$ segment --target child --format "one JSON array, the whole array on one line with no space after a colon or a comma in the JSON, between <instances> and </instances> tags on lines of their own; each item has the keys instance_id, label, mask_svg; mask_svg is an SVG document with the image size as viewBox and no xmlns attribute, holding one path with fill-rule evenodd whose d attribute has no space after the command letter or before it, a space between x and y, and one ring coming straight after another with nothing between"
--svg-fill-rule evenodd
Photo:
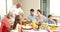
<instances>
[{"instance_id":1,"label":"child","mask_svg":"<svg viewBox=\"0 0 60 32\"><path fill-rule=\"evenodd\" d=\"M48 24L56 24L52 17L52 15L49 15L48 18Z\"/></svg>"},{"instance_id":2,"label":"child","mask_svg":"<svg viewBox=\"0 0 60 32\"><path fill-rule=\"evenodd\" d=\"M13 29L12 32L21 32L22 31L20 23L20 16L18 14L15 18L15 21L13 25Z\"/></svg>"}]
</instances>

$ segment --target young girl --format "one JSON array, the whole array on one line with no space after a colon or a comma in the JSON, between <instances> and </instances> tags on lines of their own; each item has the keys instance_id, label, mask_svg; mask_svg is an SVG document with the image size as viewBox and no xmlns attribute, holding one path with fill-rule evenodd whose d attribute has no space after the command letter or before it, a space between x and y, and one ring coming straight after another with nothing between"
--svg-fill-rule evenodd
<instances>
[{"instance_id":1,"label":"young girl","mask_svg":"<svg viewBox=\"0 0 60 32\"><path fill-rule=\"evenodd\" d=\"M18 14L15 18L15 21L13 25L13 30L10 32L21 32L22 31L20 23L20 16Z\"/></svg>"}]
</instances>

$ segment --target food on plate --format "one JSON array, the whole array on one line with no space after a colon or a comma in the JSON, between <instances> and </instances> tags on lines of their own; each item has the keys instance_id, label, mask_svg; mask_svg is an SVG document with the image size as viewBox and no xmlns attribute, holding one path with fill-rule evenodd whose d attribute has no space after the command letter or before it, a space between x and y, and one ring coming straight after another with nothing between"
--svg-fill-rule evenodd
<instances>
[{"instance_id":1,"label":"food on plate","mask_svg":"<svg viewBox=\"0 0 60 32\"><path fill-rule=\"evenodd\" d=\"M53 26L55 25L51 26L50 25L50 30L57 30L57 26Z\"/></svg>"},{"instance_id":2,"label":"food on plate","mask_svg":"<svg viewBox=\"0 0 60 32\"><path fill-rule=\"evenodd\" d=\"M32 21L32 26L35 30L36 28L37 30L38 26L36 21Z\"/></svg>"}]
</instances>

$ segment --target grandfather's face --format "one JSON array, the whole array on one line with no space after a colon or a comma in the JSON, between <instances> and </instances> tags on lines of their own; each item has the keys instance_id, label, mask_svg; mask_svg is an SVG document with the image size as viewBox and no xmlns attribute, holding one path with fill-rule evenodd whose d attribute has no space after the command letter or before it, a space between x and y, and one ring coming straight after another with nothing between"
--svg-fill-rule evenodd
<instances>
[{"instance_id":1,"label":"grandfather's face","mask_svg":"<svg viewBox=\"0 0 60 32\"><path fill-rule=\"evenodd\" d=\"M19 8L21 7L21 4L17 4L16 7Z\"/></svg>"}]
</instances>

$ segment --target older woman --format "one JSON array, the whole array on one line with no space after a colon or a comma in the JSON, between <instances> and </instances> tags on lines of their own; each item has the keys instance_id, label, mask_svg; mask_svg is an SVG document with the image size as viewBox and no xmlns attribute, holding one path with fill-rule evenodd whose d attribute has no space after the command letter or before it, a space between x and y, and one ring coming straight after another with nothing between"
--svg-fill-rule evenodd
<instances>
[{"instance_id":1,"label":"older woman","mask_svg":"<svg viewBox=\"0 0 60 32\"><path fill-rule=\"evenodd\" d=\"M40 22L45 22L43 23L47 22L47 18L40 13L42 13L41 10L38 9L37 12L37 16L38 14L37 20Z\"/></svg>"},{"instance_id":2,"label":"older woman","mask_svg":"<svg viewBox=\"0 0 60 32\"><path fill-rule=\"evenodd\" d=\"M2 32L10 32L11 28L10 20L12 16L12 13L8 13L7 16L2 19Z\"/></svg>"}]
</instances>

